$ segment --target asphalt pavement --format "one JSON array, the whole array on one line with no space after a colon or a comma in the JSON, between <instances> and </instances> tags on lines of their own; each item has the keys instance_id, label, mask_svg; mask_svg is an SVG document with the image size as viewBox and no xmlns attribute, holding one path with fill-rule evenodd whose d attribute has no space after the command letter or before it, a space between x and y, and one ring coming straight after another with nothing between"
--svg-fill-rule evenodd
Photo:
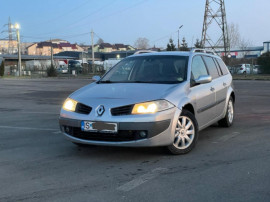
<instances>
[{"instance_id":1,"label":"asphalt pavement","mask_svg":"<svg viewBox=\"0 0 270 202\"><path fill-rule=\"evenodd\" d=\"M162 148L130 148L91 146L85 147L79 147L66 140L59 131L58 118L61 106L66 97L75 90L89 83L89 79L0 79L0 201L64 201L118 201L205 201L209 202L214 201L224 202L231 201L270 201L270 81L235 81L236 94L235 119L234 125L230 128L222 128L214 125L200 132L199 140L195 149L187 155L174 156L169 154Z\"/></svg>"}]
</instances>

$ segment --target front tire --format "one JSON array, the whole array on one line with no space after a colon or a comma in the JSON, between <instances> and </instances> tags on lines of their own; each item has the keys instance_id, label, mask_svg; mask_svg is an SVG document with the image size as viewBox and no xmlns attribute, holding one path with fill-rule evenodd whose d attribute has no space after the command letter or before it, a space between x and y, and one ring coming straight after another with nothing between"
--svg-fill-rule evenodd
<instances>
[{"instance_id":1,"label":"front tire","mask_svg":"<svg viewBox=\"0 0 270 202\"><path fill-rule=\"evenodd\" d=\"M223 127L229 127L233 124L234 116L234 104L233 99L231 96L228 102L226 110L226 114L224 118L219 121L218 122L219 125Z\"/></svg>"},{"instance_id":2,"label":"front tire","mask_svg":"<svg viewBox=\"0 0 270 202\"><path fill-rule=\"evenodd\" d=\"M184 109L183 110L177 121L175 132L174 141L172 145L168 146L168 149L171 153L176 155L181 154L185 154L191 151L195 146L198 139L198 125L195 116L190 112Z\"/></svg>"}]
</instances>

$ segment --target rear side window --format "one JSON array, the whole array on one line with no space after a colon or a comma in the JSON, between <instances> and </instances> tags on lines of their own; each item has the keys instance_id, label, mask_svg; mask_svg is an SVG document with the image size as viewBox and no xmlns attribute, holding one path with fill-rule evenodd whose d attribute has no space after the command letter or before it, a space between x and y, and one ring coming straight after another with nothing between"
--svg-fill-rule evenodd
<instances>
[{"instance_id":1,"label":"rear side window","mask_svg":"<svg viewBox=\"0 0 270 202\"><path fill-rule=\"evenodd\" d=\"M203 56L203 58L205 62L210 74L212 77L212 79L218 78L219 76L219 74L215 63L213 59L211 58L213 57Z\"/></svg>"},{"instance_id":2,"label":"rear side window","mask_svg":"<svg viewBox=\"0 0 270 202\"><path fill-rule=\"evenodd\" d=\"M201 57L202 56L194 56L192 62L192 72L193 78L194 80L199 78L199 76L205 75L209 75L207 71L206 67Z\"/></svg>"},{"instance_id":3,"label":"rear side window","mask_svg":"<svg viewBox=\"0 0 270 202\"><path fill-rule=\"evenodd\" d=\"M220 59L216 59L216 60L218 63L220 67L223 74L224 75L228 74L229 73L227 68L223 61Z\"/></svg>"}]
</instances>

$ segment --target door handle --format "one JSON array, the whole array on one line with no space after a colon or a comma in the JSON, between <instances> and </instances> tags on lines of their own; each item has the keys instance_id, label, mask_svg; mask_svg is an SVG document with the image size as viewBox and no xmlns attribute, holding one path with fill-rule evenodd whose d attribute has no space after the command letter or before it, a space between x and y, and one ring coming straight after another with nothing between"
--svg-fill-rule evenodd
<instances>
[{"instance_id":1,"label":"door handle","mask_svg":"<svg viewBox=\"0 0 270 202\"><path fill-rule=\"evenodd\" d=\"M224 82L223 85L224 86L228 85Z\"/></svg>"},{"instance_id":2,"label":"door handle","mask_svg":"<svg viewBox=\"0 0 270 202\"><path fill-rule=\"evenodd\" d=\"M210 89L212 92L215 91L215 88L211 87Z\"/></svg>"}]
</instances>

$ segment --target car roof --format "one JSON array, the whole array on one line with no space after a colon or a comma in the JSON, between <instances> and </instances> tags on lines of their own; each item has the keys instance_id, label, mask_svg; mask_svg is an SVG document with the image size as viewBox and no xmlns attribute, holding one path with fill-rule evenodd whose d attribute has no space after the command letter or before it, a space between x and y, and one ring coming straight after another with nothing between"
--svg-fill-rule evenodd
<instances>
[{"instance_id":1,"label":"car roof","mask_svg":"<svg viewBox=\"0 0 270 202\"><path fill-rule=\"evenodd\" d=\"M187 56L200 55L211 56L217 58L221 58L217 55L216 55L205 53L199 52L183 51L165 51L163 52L157 52L145 53L133 55L129 56L129 58L131 57L135 57L152 56Z\"/></svg>"}]
</instances>

